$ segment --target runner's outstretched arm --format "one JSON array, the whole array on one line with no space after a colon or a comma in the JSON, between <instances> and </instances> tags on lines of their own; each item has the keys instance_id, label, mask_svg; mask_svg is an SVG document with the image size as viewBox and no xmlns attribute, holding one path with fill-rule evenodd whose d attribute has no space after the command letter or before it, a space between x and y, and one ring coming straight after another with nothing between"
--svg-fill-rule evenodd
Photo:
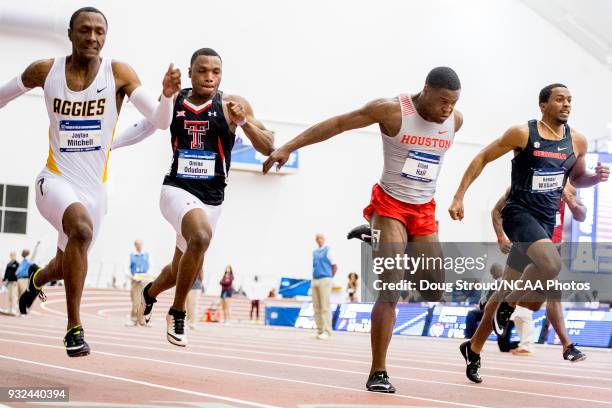
<instances>
[{"instance_id":1,"label":"runner's outstretched arm","mask_svg":"<svg viewBox=\"0 0 612 408\"><path fill-rule=\"evenodd\" d=\"M478 178L485 166L508 152L518 148L524 148L527 142L528 135L523 127L516 126L509 129L501 137L494 141L479 152L474 158L464 173L451 205L448 211L452 219L457 220L462 220L464 216L463 198L470 185Z\"/></svg>"},{"instance_id":2,"label":"runner's outstretched arm","mask_svg":"<svg viewBox=\"0 0 612 408\"><path fill-rule=\"evenodd\" d=\"M370 102L361 108L357 110L330 118L319 123L309 128L273 152L263 165L263 172L265 175L276 162L277 171L286 163L289 157L290 153L302 147L321 142L346 131L353 129L363 128L376 123L382 123L386 117L391 116L390 112L397 108L397 104L393 100L387 99L379 99Z\"/></svg>"}]
</instances>

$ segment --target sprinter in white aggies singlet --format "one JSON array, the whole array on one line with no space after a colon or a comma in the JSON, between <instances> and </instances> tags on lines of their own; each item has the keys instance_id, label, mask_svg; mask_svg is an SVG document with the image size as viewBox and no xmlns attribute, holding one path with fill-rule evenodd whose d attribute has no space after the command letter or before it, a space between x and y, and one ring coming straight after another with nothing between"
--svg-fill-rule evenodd
<instances>
[{"instance_id":1,"label":"sprinter in white aggies singlet","mask_svg":"<svg viewBox=\"0 0 612 408\"><path fill-rule=\"evenodd\" d=\"M66 57L56 58L44 84L44 96L50 121L49 134L49 153L46 165L37 178L35 184L37 206L40 212L54 227L59 232L58 249L65 250L68 237L63 230L62 223L63 214L71 203L80 202L86 207L93 224L93 234L92 245L99 230L100 223L106 211L107 204L106 185L108 160L115 127L118 117L115 93L115 82L110 58L104 58L93 82L83 91L73 91L68 88L65 75L66 67Z\"/></svg>"},{"instance_id":2,"label":"sprinter in white aggies singlet","mask_svg":"<svg viewBox=\"0 0 612 408\"><path fill-rule=\"evenodd\" d=\"M109 154L118 113L125 97L129 97L134 106L157 128L168 128L172 119L172 97L180 88L180 72L171 65L164 76L162 95L159 101L146 95L134 70L124 63L100 57L108 27L106 17L94 7L84 7L74 12L70 20L68 34L73 52L67 57L35 61L22 74L0 87L0 108L33 88L43 87L50 122L49 135L50 146L47 164L36 180L35 187L37 205L42 215L52 224L59 234L56 256L42 269L38 269L29 279L28 288L19 299L20 313L26 314L37 296L43 297L42 288L47 282L63 279L66 292L67 316L67 332L63 341L69 357L87 356L90 352L80 320L80 303L88 265L87 253L99 229L101 220L106 211L106 197L105 186Z\"/></svg>"},{"instance_id":3,"label":"sprinter in white aggies singlet","mask_svg":"<svg viewBox=\"0 0 612 408\"><path fill-rule=\"evenodd\" d=\"M438 257L442 255L438 240L433 196L444 154L451 144L455 133L462 125L462 115L453 109L460 95L460 81L455 72L447 67L438 67L429 72L423 90L414 96L404 95L395 98L374 100L358 110L334 117L311 127L275 151L263 165L264 174L277 162L277 169L286 163L291 152L299 148L322 141L348 130L378 124L383 139L384 168L380 182L373 187L370 205L364 210L364 215L370 222L372 239L375 257L392 258L405 253L408 241L414 250L429 257ZM386 355L395 322L395 308L401 292L393 290L376 291L378 296L372 311L371 343L372 347L372 364L366 387L368 391L389 393L396 392L386 372ZM433 269L427 270L421 269L414 272L414 281L440 282L443 278L443 271ZM386 270L377 280L394 285L404 279L404 269ZM439 301L442 292L434 290L421 290L421 294L427 301Z\"/></svg>"}]
</instances>

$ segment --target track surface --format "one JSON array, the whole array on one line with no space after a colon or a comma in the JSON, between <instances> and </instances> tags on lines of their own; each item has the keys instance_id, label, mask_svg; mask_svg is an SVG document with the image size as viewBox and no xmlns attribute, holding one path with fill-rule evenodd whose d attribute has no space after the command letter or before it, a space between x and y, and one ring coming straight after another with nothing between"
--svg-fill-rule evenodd
<instances>
[{"instance_id":1,"label":"track surface","mask_svg":"<svg viewBox=\"0 0 612 408\"><path fill-rule=\"evenodd\" d=\"M395 395L374 394L363 390L369 366L369 335L354 333L335 333L330 341L318 341L310 330L276 328L246 324L199 324L196 331L189 331L189 345L185 348L174 347L165 340L165 314L170 304L170 294L161 296L154 309L153 328L124 326L130 307L129 292L116 290L85 290L82 311L86 338L92 349L92 354L84 358L71 359L66 356L62 343L65 327L65 301L62 287L47 290L48 302L38 303L27 318L0 316L0 387L69 387L70 403L42 403L42 405L85 407L349 407L369 406L476 407L612 407L612 351L599 349L586 349L588 360L574 364L562 360L560 347L539 346L533 357L517 357L497 351L496 344L488 344L484 351L482 374L486 382L479 385L472 384L464 376L465 365L458 352L459 342L454 340L397 336L392 340L388 366L392 381L398 391ZM35 404L0 402L0 407L31 407Z\"/></svg>"}]
</instances>

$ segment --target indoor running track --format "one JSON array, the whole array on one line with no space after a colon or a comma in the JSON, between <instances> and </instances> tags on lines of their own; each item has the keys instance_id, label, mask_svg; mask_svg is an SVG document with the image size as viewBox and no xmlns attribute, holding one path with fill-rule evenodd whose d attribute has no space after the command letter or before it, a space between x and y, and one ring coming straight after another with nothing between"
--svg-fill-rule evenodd
<instances>
[{"instance_id":1,"label":"indoor running track","mask_svg":"<svg viewBox=\"0 0 612 408\"><path fill-rule=\"evenodd\" d=\"M533 357L518 357L498 352L496 344L490 342L483 353L482 384L472 384L464 376L465 365L458 351L459 340L397 336L392 340L387 367L398 393L388 395L365 392L364 388L370 360L369 335L356 333L335 333L330 341L316 340L311 330L277 328L246 324L199 324L196 331L189 331L189 345L183 349L166 342L164 316L170 304L170 295L161 296L154 309L153 328L124 326L130 307L129 292L116 290L85 290L82 303L82 316L87 339L93 354L84 358L68 359L61 342L65 331L65 304L63 288L47 289L48 301L41 304L38 300L28 318L0 316L0 387L69 387L70 403L20 403L0 402L0 407L8 406L139 407L317 407L406 406L433 407L612 407L612 352L601 349L585 349L589 359L575 364L563 361L559 347L539 346Z\"/></svg>"}]
</instances>

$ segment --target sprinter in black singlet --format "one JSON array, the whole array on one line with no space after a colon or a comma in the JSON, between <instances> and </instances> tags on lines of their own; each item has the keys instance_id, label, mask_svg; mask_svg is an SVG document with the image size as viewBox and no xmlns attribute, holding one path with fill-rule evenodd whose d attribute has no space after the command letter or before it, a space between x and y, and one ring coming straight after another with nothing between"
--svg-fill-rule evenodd
<instances>
[{"instance_id":1,"label":"sprinter in black singlet","mask_svg":"<svg viewBox=\"0 0 612 408\"><path fill-rule=\"evenodd\" d=\"M138 323L145 326L149 323L156 298L161 292L176 286L174 302L167 315L167 341L178 346L187 346L187 340L184 328L186 298L198 272L202 269L203 259L214 232L224 198L224 192L231 161L231 151L234 144L236 127L240 126L258 152L268 156L273 150L273 136L254 116L251 105L241 96L223 94L218 88L221 80L222 64L220 56L211 48L203 48L193 53L189 70L192 88L181 90L175 101L173 119L170 127L173 158L170 170L163 183L160 200L161 213L176 231L176 247L171 269L167 268L151 283L144 288L138 310ZM149 124L142 121L122 133L114 144L114 148L136 143L151 134L153 130Z\"/></svg>"},{"instance_id":2,"label":"sprinter in black singlet","mask_svg":"<svg viewBox=\"0 0 612 408\"><path fill-rule=\"evenodd\" d=\"M571 108L571 95L567 87L561 84L553 84L542 89L538 99L543 118L539 121L529 121L527 125L515 126L506 131L504 135L483 149L473 160L464 174L449 210L450 216L455 220L462 220L464 215L463 198L469 186L479 176L486 164L513 150L511 190L502 214L504 231L514 244L503 279L508 280L520 279L533 282L554 279L558 276L561 268L560 255L551 240L557 211L559 207L563 189L568 178L576 188L585 188L608 180L609 168L598 163L594 175L586 172L585 155L587 148L587 141L583 135L566 125ZM467 364L466 375L472 381L478 383L482 382L479 372L480 364L480 352L492 330L494 316L501 301L506 300L508 305L499 310L511 313L511 306L519 305L532 310L539 310L545 298L545 294L535 291L514 291L509 294L497 292L487 304L483 318L474 336L459 347ZM525 256L529 258L529 264L519 276L511 273L513 265Z\"/></svg>"},{"instance_id":3,"label":"sprinter in black singlet","mask_svg":"<svg viewBox=\"0 0 612 408\"><path fill-rule=\"evenodd\" d=\"M223 202L226 183L225 179L231 165L231 151L234 144L236 135L225 117L222 102L223 94L220 90L208 101L200 105L195 105L188 99L194 90L190 88L181 90L175 102L174 110L175 114L170 127L173 156L170 172L165 176L163 184L181 189L195 196L204 204L218 206Z\"/></svg>"}]
</instances>

